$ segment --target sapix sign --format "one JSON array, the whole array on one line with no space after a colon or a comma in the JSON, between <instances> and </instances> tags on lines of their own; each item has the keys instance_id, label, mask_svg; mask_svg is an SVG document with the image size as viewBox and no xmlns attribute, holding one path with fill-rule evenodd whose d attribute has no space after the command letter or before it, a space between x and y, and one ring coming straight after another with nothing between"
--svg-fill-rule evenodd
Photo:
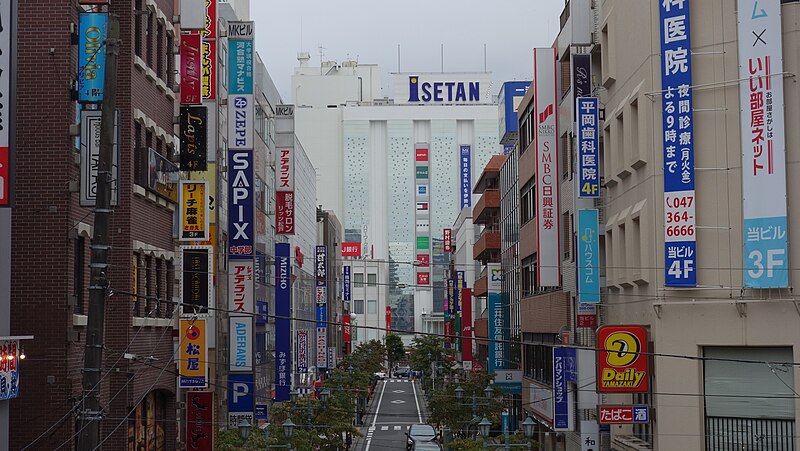
<instances>
[{"instance_id":1,"label":"sapix sign","mask_svg":"<svg viewBox=\"0 0 800 451\"><path fill-rule=\"evenodd\" d=\"M253 183L254 179L253 162L253 152L246 150L229 150L229 172L228 176L229 186L229 259L245 259L254 257L254 228L253 224L254 214L254 196Z\"/></svg>"}]
</instances>

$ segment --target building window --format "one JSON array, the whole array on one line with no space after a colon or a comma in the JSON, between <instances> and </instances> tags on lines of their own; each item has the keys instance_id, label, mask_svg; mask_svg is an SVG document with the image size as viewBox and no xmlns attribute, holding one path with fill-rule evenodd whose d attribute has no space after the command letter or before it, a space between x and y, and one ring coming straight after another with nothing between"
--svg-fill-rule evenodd
<instances>
[{"instance_id":1,"label":"building window","mask_svg":"<svg viewBox=\"0 0 800 451\"><path fill-rule=\"evenodd\" d=\"M356 287L364 287L364 274L362 273L356 273L354 274L353 275L353 286Z\"/></svg>"},{"instance_id":2,"label":"building window","mask_svg":"<svg viewBox=\"0 0 800 451\"><path fill-rule=\"evenodd\" d=\"M556 344L556 335L550 334L539 334L525 333L523 337L523 372L525 376L545 385L552 385L553 364L552 355L553 346Z\"/></svg>"},{"instance_id":3,"label":"building window","mask_svg":"<svg viewBox=\"0 0 800 451\"><path fill-rule=\"evenodd\" d=\"M174 289L175 269L172 261L165 261L166 272L165 295L167 303L166 304L166 309L167 317L172 317L172 313L175 309L175 305L172 303L174 294Z\"/></svg>"},{"instance_id":4,"label":"building window","mask_svg":"<svg viewBox=\"0 0 800 451\"><path fill-rule=\"evenodd\" d=\"M368 300L367 303L367 313L370 314L377 314L377 300Z\"/></svg>"},{"instance_id":5,"label":"building window","mask_svg":"<svg viewBox=\"0 0 800 451\"><path fill-rule=\"evenodd\" d=\"M129 416L128 425L128 449L155 451L166 451L166 435L169 431L168 402L168 395L160 391L154 391L147 394L134 409L134 414Z\"/></svg>"},{"instance_id":6,"label":"building window","mask_svg":"<svg viewBox=\"0 0 800 451\"><path fill-rule=\"evenodd\" d=\"M167 70L165 82L170 89L174 89L175 85L175 55L174 53L175 41L174 37L171 33L167 33L166 38L166 46L167 52L166 59L166 70Z\"/></svg>"},{"instance_id":7,"label":"building window","mask_svg":"<svg viewBox=\"0 0 800 451\"><path fill-rule=\"evenodd\" d=\"M142 275L143 271L140 271L141 267L141 256L138 254L133 254L132 261L132 279L133 287L132 291L134 295L133 300L133 312L134 316L141 317L143 308L142 307L144 300L138 295L141 295L142 279Z\"/></svg>"},{"instance_id":8,"label":"building window","mask_svg":"<svg viewBox=\"0 0 800 451\"><path fill-rule=\"evenodd\" d=\"M142 18L139 12L143 11L143 0L136 0L135 4L134 19L134 50L136 56L142 57L142 45L143 35Z\"/></svg>"},{"instance_id":9,"label":"building window","mask_svg":"<svg viewBox=\"0 0 800 451\"><path fill-rule=\"evenodd\" d=\"M166 80L165 69L165 58L166 58L164 46L165 46L164 35L164 28L163 24L159 21L157 25L156 44L157 49L156 52L156 64L155 71L158 77L162 79L162 80Z\"/></svg>"},{"instance_id":10,"label":"building window","mask_svg":"<svg viewBox=\"0 0 800 451\"><path fill-rule=\"evenodd\" d=\"M573 236L573 231L572 233L573 226L570 213L566 212L562 214L562 239L563 259L568 261L571 257L571 251Z\"/></svg>"},{"instance_id":11,"label":"building window","mask_svg":"<svg viewBox=\"0 0 800 451\"><path fill-rule=\"evenodd\" d=\"M532 256L522 259L521 289L523 297L530 296L536 293L536 259Z\"/></svg>"},{"instance_id":12,"label":"building window","mask_svg":"<svg viewBox=\"0 0 800 451\"><path fill-rule=\"evenodd\" d=\"M795 437L795 415L794 366L770 362L794 362L792 347L705 347L702 352L705 359L703 363L706 450L756 449L761 450L795 450L797 445ZM746 361L765 362L755 364Z\"/></svg>"},{"instance_id":13,"label":"building window","mask_svg":"<svg viewBox=\"0 0 800 451\"><path fill-rule=\"evenodd\" d=\"M145 266L144 269L144 283L145 293L147 297L145 301L145 308L144 317L150 317L154 315L157 308L157 305L153 298L155 295L155 291L156 287L154 281L154 258L148 254L144 259Z\"/></svg>"},{"instance_id":14,"label":"building window","mask_svg":"<svg viewBox=\"0 0 800 451\"><path fill-rule=\"evenodd\" d=\"M377 286L377 275L375 274L368 274L367 276L367 280L368 286L374 287Z\"/></svg>"},{"instance_id":15,"label":"building window","mask_svg":"<svg viewBox=\"0 0 800 451\"><path fill-rule=\"evenodd\" d=\"M640 423L633 425L633 432L635 437L647 443L652 444L652 428L651 423ZM645 405L650 405L651 398L649 394L645 393L639 393L633 395L634 404Z\"/></svg>"},{"instance_id":16,"label":"building window","mask_svg":"<svg viewBox=\"0 0 800 451\"><path fill-rule=\"evenodd\" d=\"M155 271L156 273L156 295L158 299L155 304L155 309L154 316L159 317L164 317L167 307L164 302L165 298L165 284L164 261L161 259L157 259Z\"/></svg>"},{"instance_id":17,"label":"building window","mask_svg":"<svg viewBox=\"0 0 800 451\"><path fill-rule=\"evenodd\" d=\"M153 55L154 57L153 41L155 32L154 25L155 20L155 16L153 12L148 12L147 16L146 37L146 62L149 67L153 68Z\"/></svg>"},{"instance_id":18,"label":"building window","mask_svg":"<svg viewBox=\"0 0 800 451\"><path fill-rule=\"evenodd\" d=\"M566 58L560 62L560 80L561 88L560 93L562 98L569 92L571 85L571 76L569 52L566 52Z\"/></svg>"},{"instance_id":19,"label":"building window","mask_svg":"<svg viewBox=\"0 0 800 451\"><path fill-rule=\"evenodd\" d=\"M74 313L80 315L84 314L84 290L85 286L84 281L86 271L85 254L85 238L82 236L78 236L74 241L74 258L73 262L74 266L73 271L74 276L73 283L73 294L75 298Z\"/></svg>"},{"instance_id":20,"label":"building window","mask_svg":"<svg viewBox=\"0 0 800 451\"><path fill-rule=\"evenodd\" d=\"M524 186L520 192L520 224L523 225L534 219L536 210L536 190L532 179Z\"/></svg>"},{"instance_id":21,"label":"building window","mask_svg":"<svg viewBox=\"0 0 800 451\"><path fill-rule=\"evenodd\" d=\"M362 299L355 299L353 302L353 313L358 314L364 314L364 300Z\"/></svg>"},{"instance_id":22,"label":"building window","mask_svg":"<svg viewBox=\"0 0 800 451\"><path fill-rule=\"evenodd\" d=\"M571 137L566 133L561 136L560 142L560 146L562 173L562 179L567 180L570 175L572 169L570 164L571 160L571 153L572 151L570 143L571 143Z\"/></svg>"}]
</instances>

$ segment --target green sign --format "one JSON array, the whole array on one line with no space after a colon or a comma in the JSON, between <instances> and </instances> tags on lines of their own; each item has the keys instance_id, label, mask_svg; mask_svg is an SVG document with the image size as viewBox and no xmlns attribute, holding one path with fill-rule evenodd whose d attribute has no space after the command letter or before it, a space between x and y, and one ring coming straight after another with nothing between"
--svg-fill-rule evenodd
<instances>
[{"instance_id":1,"label":"green sign","mask_svg":"<svg viewBox=\"0 0 800 451\"><path fill-rule=\"evenodd\" d=\"M429 237L417 237L416 239L417 244L416 246L418 250L425 250L429 249L430 245L429 241Z\"/></svg>"},{"instance_id":2,"label":"green sign","mask_svg":"<svg viewBox=\"0 0 800 451\"><path fill-rule=\"evenodd\" d=\"M429 170L428 166L417 166L416 169L416 178L419 179L428 179Z\"/></svg>"}]
</instances>

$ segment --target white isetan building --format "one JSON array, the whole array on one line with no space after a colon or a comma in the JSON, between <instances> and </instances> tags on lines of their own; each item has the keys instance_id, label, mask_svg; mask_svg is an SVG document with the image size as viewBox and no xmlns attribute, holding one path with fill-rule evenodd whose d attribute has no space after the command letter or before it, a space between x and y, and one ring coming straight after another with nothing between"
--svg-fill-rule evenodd
<instances>
[{"instance_id":1,"label":"white isetan building","mask_svg":"<svg viewBox=\"0 0 800 451\"><path fill-rule=\"evenodd\" d=\"M440 324L426 324L428 330L443 330L441 315L444 296L443 280L447 262L442 250L442 229L452 227L462 208L462 151L467 156L466 202L472 203L472 185L491 155L499 153L497 103L490 73L393 73L393 93L382 97L379 67L350 61L323 63L322 67L309 67L307 54L302 54L291 84L296 105L296 132L319 174L319 203L343 220L346 242L361 242L366 266L366 280L374 273L377 317L371 316L369 283L362 299L361 288L353 286L351 312L357 312L359 301L365 301L363 319L359 316L359 326L376 327L358 331L358 339L382 338L387 304L392 308L392 329L399 331L423 331L422 318L425 311L426 322L438 316ZM364 261L352 263L353 279L364 276Z\"/></svg>"},{"instance_id":2,"label":"white isetan building","mask_svg":"<svg viewBox=\"0 0 800 451\"><path fill-rule=\"evenodd\" d=\"M791 290L800 275L797 270L800 259L800 178L795 170L800 168L800 89L796 78L800 70L800 2L771 0L649 2L608 0L599 1L597 39L592 49L595 87L605 108L602 162L606 189L605 248L607 291L602 314L607 324L644 325L648 329L654 355L649 395L607 395L604 403L651 404L651 422L612 427L612 445L619 449L693 450L798 449L796 421L800 412L800 374L794 362L800 362L800 298ZM671 130L677 130L679 151L670 156ZM684 166L684 150L693 142L693 165ZM661 82L675 79L688 86L671 91ZM665 187L665 180L675 180L687 186L680 191ZM569 52L559 39L559 60L569 60ZM693 241L695 252L674 251ZM684 108L667 102L689 100ZM694 187L684 183L693 176ZM676 120L669 119L675 105ZM669 25L662 37L661 24Z\"/></svg>"}]
</instances>

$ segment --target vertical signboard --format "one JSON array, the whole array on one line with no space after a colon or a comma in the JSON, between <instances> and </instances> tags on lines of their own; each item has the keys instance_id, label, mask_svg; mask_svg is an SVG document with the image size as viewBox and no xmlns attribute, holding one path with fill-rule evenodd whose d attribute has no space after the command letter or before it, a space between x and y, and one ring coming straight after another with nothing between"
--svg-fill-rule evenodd
<instances>
[{"instance_id":1,"label":"vertical signboard","mask_svg":"<svg viewBox=\"0 0 800 451\"><path fill-rule=\"evenodd\" d=\"M351 283L352 275L350 266L343 266L343 301L348 302L352 300L352 288Z\"/></svg>"},{"instance_id":2,"label":"vertical signboard","mask_svg":"<svg viewBox=\"0 0 800 451\"><path fill-rule=\"evenodd\" d=\"M460 145L460 172L461 188L460 203L461 209L472 206L471 177L471 147L468 145Z\"/></svg>"},{"instance_id":3,"label":"vertical signboard","mask_svg":"<svg viewBox=\"0 0 800 451\"><path fill-rule=\"evenodd\" d=\"M180 109L179 124L180 142L180 171L205 171L208 169L207 162L208 157L207 140L207 107L203 106L182 106Z\"/></svg>"},{"instance_id":4,"label":"vertical signboard","mask_svg":"<svg viewBox=\"0 0 800 451\"><path fill-rule=\"evenodd\" d=\"M343 317L343 341L345 344L345 351L348 356L350 352L351 334L351 318L349 313L345 313Z\"/></svg>"},{"instance_id":5,"label":"vertical signboard","mask_svg":"<svg viewBox=\"0 0 800 451\"><path fill-rule=\"evenodd\" d=\"M254 292L254 261L244 261L230 260L229 265L228 309L230 314L229 323L230 327L229 332L230 371L252 371L253 365L253 356L254 336L253 332Z\"/></svg>"},{"instance_id":6,"label":"vertical signboard","mask_svg":"<svg viewBox=\"0 0 800 451\"><path fill-rule=\"evenodd\" d=\"M191 245L189 246L181 246L181 262L182 274L180 288L181 293L180 297L182 304L182 316L191 316L208 313L208 307L213 304L213 247L208 245Z\"/></svg>"},{"instance_id":7,"label":"vertical signboard","mask_svg":"<svg viewBox=\"0 0 800 451\"><path fill-rule=\"evenodd\" d=\"M254 377L252 373L229 373L228 378L228 428L238 428L240 420L246 420L250 425L254 424Z\"/></svg>"},{"instance_id":8,"label":"vertical signboard","mask_svg":"<svg viewBox=\"0 0 800 451\"><path fill-rule=\"evenodd\" d=\"M207 210L209 190L208 189L208 181L193 181L181 180L179 193L180 217L179 241L205 241L209 239L209 221L210 215Z\"/></svg>"},{"instance_id":9,"label":"vertical signboard","mask_svg":"<svg viewBox=\"0 0 800 451\"><path fill-rule=\"evenodd\" d=\"M253 149L254 112L253 79L254 50L253 39L253 22L228 22L228 73L229 77L228 84L228 143L229 149Z\"/></svg>"},{"instance_id":10,"label":"vertical signboard","mask_svg":"<svg viewBox=\"0 0 800 451\"><path fill-rule=\"evenodd\" d=\"M642 326L602 326L597 331L598 358L597 363L598 393L647 393L649 389L649 377L647 330Z\"/></svg>"},{"instance_id":11,"label":"vertical signboard","mask_svg":"<svg viewBox=\"0 0 800 451\"><path fill-rule=\"evenodd\" d=\"M578 144L579 198L599 198L600 183L599 174L599 138L598 134L599 128L598 99L594 97L585 97L576 99L576 105Z\"/></svg>"},{"instance_id":12,"label":"vertical signboard","mask_svg":"<svg viewBox=\"0 0 800 451\"><path fill-rule=\"evenodd\" d=\"M591 79L591 54L571 54L572 68L572 76L573 102L579 98L591 96L592 92Z\"/></svg>"},{"instance_id":13,"label":"vertical signboard","mask_svg":"<svg viewBox=\"0 0 800 451\"><path fill-rule=\"evenodd\" d=\"M509 335L507 315L502 300L501 291L502 293L503 273L499 263L491 263L487 265L488 273L488 293L487 297L489 318L488 323L488 333L490 341L488 352L488 371L490 374L499 369L503 369L507 368L507 346Z\"/></svg>"},{"instance_id":14,"label":"vertical signboard","mask_svg":"<svg viewBox=\"0 0 800 451\"><path fill-rule=\"evenodd\" d=\"M291 274L290 245L286 243L275 243L275 272L276 276L275 285L275 382L275 402L289 401L291 386L291 328L290 324L291 306Z\"/></svg>"},{"instance_id":15,"label":"vertical signboard","mask_svg":"<svg viewBox=\"0 0 800 451\"><path fill-rule=\"evenodd\" d=\"M665 286L696 287L696 235L693 119L689 1L668 0L660 3L661 74L662 84L665 221Z\"/></svg>"},{"instance_id":16,"label":"vertical signboard","mask_svg":"<svg viewBox=\"0 0 800 451\"><path fill-rule=\"evenodd\" d=\"M414 255L416 259L421 262L425 261L429 262L432 249L430 243L431 239L430 224L431 213L430 192L428 188L430 184L430 162L429 145L425 143L416 143L414 154L415 180L416 189L414 197L415 201L414 221L416 246ZM418 289L427 287L431 285L430 268L420 265L415 267L416 283Z\"/></svg>"},{"instance_id":17,"label":"vertical signboard","mask_svg":"<svg viewBox=\"0 0 800 451\"><path fill-rule=\"evenodd\" d=\"M574 415L574 396L573 391L569 390L569 384L577 382L576 348L554 347L553 350L553 429L557 431L570 431L574 430L574 423L573 419Z\"/></svg>"},{"instance_id":18,"label":"vertical signboard","mask_svg":"<svg viewBox=\"0 0 800 451\"><path fill-rule=\"evenodd\" d=\"M229 170L228 176L229 190L229 212L228 216L229 224L229 259L252 259L254 255L254 183L253 150L228 150Z\"/></svg>"},{"instance_id":19,"label":"vertical signboard","mask_svg":"<svg viewBox=\"0 0 800 451\"><path fill-rule=\"evenodd\" d=\"M184 32L180 36L180 87L181 105L187 105L198 104L202 102L202 38L199 32L189 33Z\"/></svg>"},{"instance_id":20,"label":"vertical signboard","mask_svg":"<svg viewBox=\"0 0 800 451\"><path fill-rule=\"evenodd\" d=\"M213 451L214 447L214 429L215 409L214 396L213 392L207 391L188 391L186 395L187 420L187 448L193 451Z\"/></svg>"},{"instance_id":21,"label":"vertical signboard","mask_svg":"<svg viewBox=\"0 0 800 451\"><path fill-rule=\"evenodd\" d=\"M295 231L294 217L295 213L294 205L295 201L294 190L294 148L280 148L276 153L276 165L278 169L278 177L276 189L276 233L280 234L293 235Z\"/></svg>"},{"instance_id":22,"label":"vertical signboard","mask_svg":"<svg viewBox=\"0 0 800 451\"><path fill-rule=\"evenodd\" d=\"M315 251L315 274L317 295L316 300L317 342L317 357L316 366L319 368L328 368L327 347L327 276L328 272L327 261L327 246L323 245L317 245Z\"/></svg>"},{"instance_id":23,"label":"vertical signboard","mask_svg":"<svg viewBox=\"0 0 800 451\"><path fill-rule=\"evenodd\" d=\"M0 401L4 401L17 398L19 395L19 341L15 340L0 340Z\"/></svg>"},{"instance_id":24,"label":"vertical signboard","mask_svg":"<svg viewBox=\"0 0 800 451\"><path fill-rule=\"evenodd\" d=\"M461 290L462 318L462 325L460 333L461 337L462 362L467 363L471 366L473 358L472 347L472 290L469 288L464 288Z\"/></svg>"},{"instance_id":25,"label":"vertical signboard","mask_svg":"<svg viewBox=\"0 0 800 451\"><path fill-rule=\"evenodd\" d=\"M181 0L179 13L180 17L180 26L182 30L203 30L205 26L206 9L205 11L205 0Z\"/></svg>"},{"instance_id":26,"label":"vertical signboard","mask_svg":"<svg viewBox=\"0 0 800 451\"><path fill-rule=\"evenodd\" d=\"M578 255L578 302L583 303L600 303L599 258L599 213L597 209L578 210L578 236L579 242Z\"/></svg>"},{"instance_id":27,"label":"vertical signboard","mask_svg":"<svg viewBox=\"0 0 800 451\"><path fill-rule=\"evenodd\" d=\"M207 374L208 368L208 355L206 327L206 319L180 319L180 330L182 334L180 337L180 358L178 362L179 368L179 388L204 388L208 386Z\"/></svg>"},{"instance_id":28,"label":"vertical signboard","mask_svg":"<svg viewBox=\"0 0 800 451\"><path fill-rule=\"evenodd\" d=\"M96 206L97 182L97 175L99 163L101 118L102 112L98 110L82 110L80 114L81 120L80 150L81 156L80 206L92 207ZM111 206L118 206L119 202L119 113L118 110L115 114L115 123L112 162L111 187Z\"/></svg>"},{"instance_id":29,"label":"vertical signboard","mask_svg":"<svg viewBox=\"0 0 800 451\"><path fill-rule=\"evenodd\" d=\"M216 100L216 74L217 54L216 49L217 27L217 0L205 0L206 8L205 28L201 30L202 42L202 76L201 93L204 100Z\"/></svg>"},{"instance_id":30,"label":"vertical signboard","mask_svg":"<svg viewBox=\"0 0 800 451\"><path fill-rule=\"evenodd\" d=\"M443 229L443 252L452 252L452 229L448 228L444 228L446 229Z\"/></svg>"},{"instance_id":31,"label":"vertical signboard","mask_svg":"<svg viewBox=\"0 0 800 451\"><path fill-rule=\"evenodd\" d=\"M789 283L786 163L785 148L781 8L780 0L738 0L738 47L740 83L740 110L742 153L743 195L744 287L749 288L788 288Z\"/></svg>"},{"instance_id":32,"label":"vertical signboard","mask_svg":"<svg viewBox=\"0 0 800 451\"><path fill-rule=\"evenodd\" d=\"M309 345L308 341L309 339L307 330L297 330L297 373L307 373L309 364L308 359L308 353Z\"/></svg>"},{"instance_id":33,"label":"vertical signboard","mask_svg":"<svg viewBox=\"0 0 800 451\"><path fill-rule=\"evenodd\" d=\"M78 32L78 70L77 79L78 101L82 103L101 103L103 96L103 90L106 60L106 50L105 45L108 29L108 13L102 12L86 12L80 14Z\"/></svg>"},{"instance_id":34,"label":"vertical signboard","mask_svg":"<svg viewBox=\"0 0 800 451\"><path fill-rule=\"evenodd\" d=\"M560 274L561 257L559 233L560 229L558 152L556 92L556 48L535 48L534 53L534 78L536 157L536 182L537 186L536 213L538 269L536 285L540 287L555 287L561 285Z\"/></svg>"}]
</instances>

